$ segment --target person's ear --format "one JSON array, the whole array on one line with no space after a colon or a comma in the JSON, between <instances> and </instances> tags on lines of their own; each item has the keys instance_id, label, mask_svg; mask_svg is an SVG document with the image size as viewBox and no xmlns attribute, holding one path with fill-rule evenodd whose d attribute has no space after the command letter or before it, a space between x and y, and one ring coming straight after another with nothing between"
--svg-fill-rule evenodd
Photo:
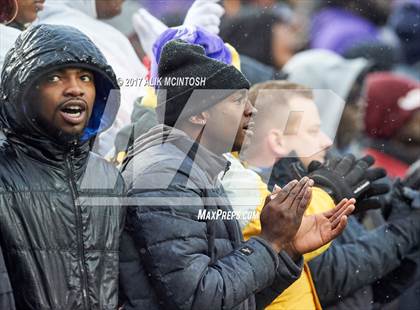
<instances>
[{"instance_id":1,"label":"person's ear","mask_svg":"<svg viewBox=\"0 0 420 310\"><path fill-rule=\"evenodd\" d=\"M189 122L195 125L201 126L205 126L206 125L209 118L209 112L208 114L207 110L196 115L189 117Z\"/></svg>"},{"instance_id":2,"label":"person's ear","mask_svg":"<svg viewBox=\"0 0 420 310\"><path fill-rule=\"evenodd\" d=\"M277 157L283 157L287 154L287 150L285 146L285 139L282 133L279 129L271 129L268 134L267 137L267 142L270 149L276 156Z\"/></svg>"}]
</instances>

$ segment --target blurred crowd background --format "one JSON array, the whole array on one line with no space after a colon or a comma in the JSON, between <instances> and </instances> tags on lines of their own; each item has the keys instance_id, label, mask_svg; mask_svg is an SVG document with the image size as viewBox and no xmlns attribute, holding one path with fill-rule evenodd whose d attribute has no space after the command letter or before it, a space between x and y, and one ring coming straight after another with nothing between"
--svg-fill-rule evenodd
<instances>
[{"instance_id":1,"label":"blurred crowd background","mask_svg":"<svg viewBox=\"0 0 420 310\"><path fill-rule=\"evenodd\" d=\"M366 57L374 60L378 68L386 70L392 69L419 78L420 45L419 0L371 0L367 1L353 0L316 0L312 1L298 0L283 1L269 0L226 0L222 3L225 9L220 28L220 36L237 48L239 52L255 59L266 65L281 69L290 58L299 51L315 48L329 49L347 58ZM143 7L170 27L182 24L188 9L194 1L190 0L128 0L124 2L122 14L108 21L111 24L136 41L135 33L130 17L137 8ZM142 55L141 45L138 45L138 53Z\"/></svg>"},{"instance_id":2,"label":"blurred crowd background","mask_svg":"<svg viewBox=\"0 0 420 310\"><path fill-rule=\"evenodd\" d=\"M334 141L335 150L341 154L351 152L357 154L368 152L374 155L379 164L386 165L391 177L402 177L408 169L420 156L420 95L419 91L420 69L420 0L368 0L316 0L312 1L298 0L283 1L269 0L224 0L223 4L225 12L221 19L219 36L237 50L241 59L241 70L253 84L274 79L284 79L316 89L327 89L338 95L345 103L343 110L333 110L332 97L317 99L324 132ZM140 6L169 26L181 25L193 0L162 1L158 0L129 0L124 2L122 14L107 21L129 37L140 59L144 59L146 54L132 25L131 16ZM154 24L149 24L150 32L154 31ZM384 152L392 157L383 157Z\"/></svg>"},{"instance_id":3,"label":"blurred crowd background","mask_svg":"<svg viewBox=\"0 0 420 310\"><path fill-rule=\"evenodd\" d=\"M273 80L286 80L317 90L329 90L335 95L315 94L315 102L319 111L322 130L331 140L324 146L329 149L329 154L344 155L350 153L358 157L368 154L375 158L375 164L387 170L389 183L393 184L397 178L404 178L418 192L420 184L420 0L291 0L287 1L265 0L220 0L225 11L213 32L236 49L241 61L241 70L252 84ZM133 16L142 7L169 27L183 25L186 14L195 0L125 0L120 15L102 21L116 28L129 39L141 63L137 64L124 54L128 50L117 44L117 34L109 32L109 42L96 33L107 31L98 23L98 30L89 28L91 20L85 21L87 29L81 29L96 40L94 44L105 43L100 48L111 63L118 77L142 78L153 73L152 61L157 61L158 56L151 53L152 41L148 46L142 45L150 37L155 39L167 29L153 18L138 21L133 23ZM133 110L134 99L141 97L143 106L148 107L148 90L133 89L121 89L126 107L120 108L125 114L117 125L111 140L104 140L107 144L101 155L111 155L119 163L119 154L127 151L127 138L120 148L119 139L125 134L131 137L138 126L151 127L157 120L149 118L150 125ZM398 299L387 305L387 309L420 309L420 274L418 270L413 285ZM379 226L385 221L377 211L360 215L360 220L369 229ZM24 30L20 20L33 22L35 18L18 16L6 27ZM54 14L41 16L46 23L53 23L62 19L59 13L52 11ZM58 18L53 22L47 19L55 14ZM72 20L69 16L70 25L79 21Z\"/></svg>"}]
</instances>

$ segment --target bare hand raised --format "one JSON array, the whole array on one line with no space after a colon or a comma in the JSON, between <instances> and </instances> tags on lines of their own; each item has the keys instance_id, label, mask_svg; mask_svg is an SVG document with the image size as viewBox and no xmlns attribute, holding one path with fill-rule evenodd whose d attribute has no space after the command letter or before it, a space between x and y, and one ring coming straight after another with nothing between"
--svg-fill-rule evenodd
<instances>
[{"instance_id":1,"label":"bare hand raised","mask_svg":"<svg viewBox=\"0 0 420 310\"><path fill-rule=\"evenodd\" d=\"M260 216L260 220L262 229L260 236L262 238L269 242L275 251L279 252L288 244L292 242L297 232L301 225L303 215L311 198L311 186L313 185L313 181L306 177L303 177L299 182L296 180L290 182L282 189L276 190L276 193L268 198Z\"/></svg>"},{"instance_id":2,"label":"bare hand raised","mask_svg":"<svg viewBox=\"0 0 420 310\"><path fill-rule=\"evenodd\" d=\"M347 223L347 216L351 214L355 209L354 205L356 201L355 199L343 199L336 207L326 212L308 216L304 216L300 227L292 242L285 248L290 255L295 257L313 251L330 242L342 233Z\"/></svg>"}]
</instances>

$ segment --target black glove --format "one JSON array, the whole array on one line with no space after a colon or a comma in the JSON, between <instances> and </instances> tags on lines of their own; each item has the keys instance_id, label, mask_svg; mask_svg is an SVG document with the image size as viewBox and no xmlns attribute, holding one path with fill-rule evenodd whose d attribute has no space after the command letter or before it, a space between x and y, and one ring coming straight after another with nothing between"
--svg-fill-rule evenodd
<instances>
[{"instance_id":1,"label":"black glove","mask_svg":"<svg viewBox=\"0 0 420 310\"><path fill-rule=\"evenodd\" d=\"M302 161L294 161L296 162L292 162L289 166L290 176L291 174L293 178L299 180L305 176L309 175L308 174L308 172L301 162ZM315 162L314 160L313 162ZM318 161L317 163L319 163Z\"/></svg>"},{"instance_id":2,"label":"black glove","mask_svg":"<svg viewBox=\"0 0 420 310\"><path fill-rule=\"evenodd\" d=\"M385 207L382 210L382 214L385 220L394 220L399 218L403 218L409 216L413 210L420 210L420 192L408 187L406 182L399 179L397 179L394 183Z\"/></svg>"},{"instance_id":3,"label":"black glove","mask_svg":"<svg viewBox=\"0 0 420 310\"><path fill-rule=\"evenodd\" d=\"M347 155L342 158L335 158L323 165L318 162L311 162L308 168L308 176L314 180L316 186L320 187L326 191L337 203L344 198L356 198L357 200L355 213L363 210L382 207L386 201L378 195L386 194L389 190L388 185L376 181L386 176L386 171L381 168L368 168L373 165L374 160L370 155L358 160L352 155Z\"/></svg>"}]
</instances>

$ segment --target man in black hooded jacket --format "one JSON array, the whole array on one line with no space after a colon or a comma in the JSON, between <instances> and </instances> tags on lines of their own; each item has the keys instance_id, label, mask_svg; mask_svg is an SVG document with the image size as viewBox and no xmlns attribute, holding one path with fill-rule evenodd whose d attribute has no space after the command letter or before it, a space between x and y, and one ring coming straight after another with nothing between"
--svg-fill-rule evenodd
<instances>
[{"instance_id":1,"label":"man in black hooded jacket","mask_svg":"<svg viewBox=\"0 0 420 310\"><path fill-rule=\"evenodd\" d=\"M123 181L118 172L112 165L90 151L90 143L93 138L112 124L119 106L118 88L114 73L97 47L84 35L73 27L40 25L23 32L7 55L2 75L0 111L1 128L4 136L0 145L0 241L16 304L17 309L113 309L117 308L118 282L118 257L120 226L123 219L123 212L118 202L124 191Z\"/></svg>"}]
</instances>

